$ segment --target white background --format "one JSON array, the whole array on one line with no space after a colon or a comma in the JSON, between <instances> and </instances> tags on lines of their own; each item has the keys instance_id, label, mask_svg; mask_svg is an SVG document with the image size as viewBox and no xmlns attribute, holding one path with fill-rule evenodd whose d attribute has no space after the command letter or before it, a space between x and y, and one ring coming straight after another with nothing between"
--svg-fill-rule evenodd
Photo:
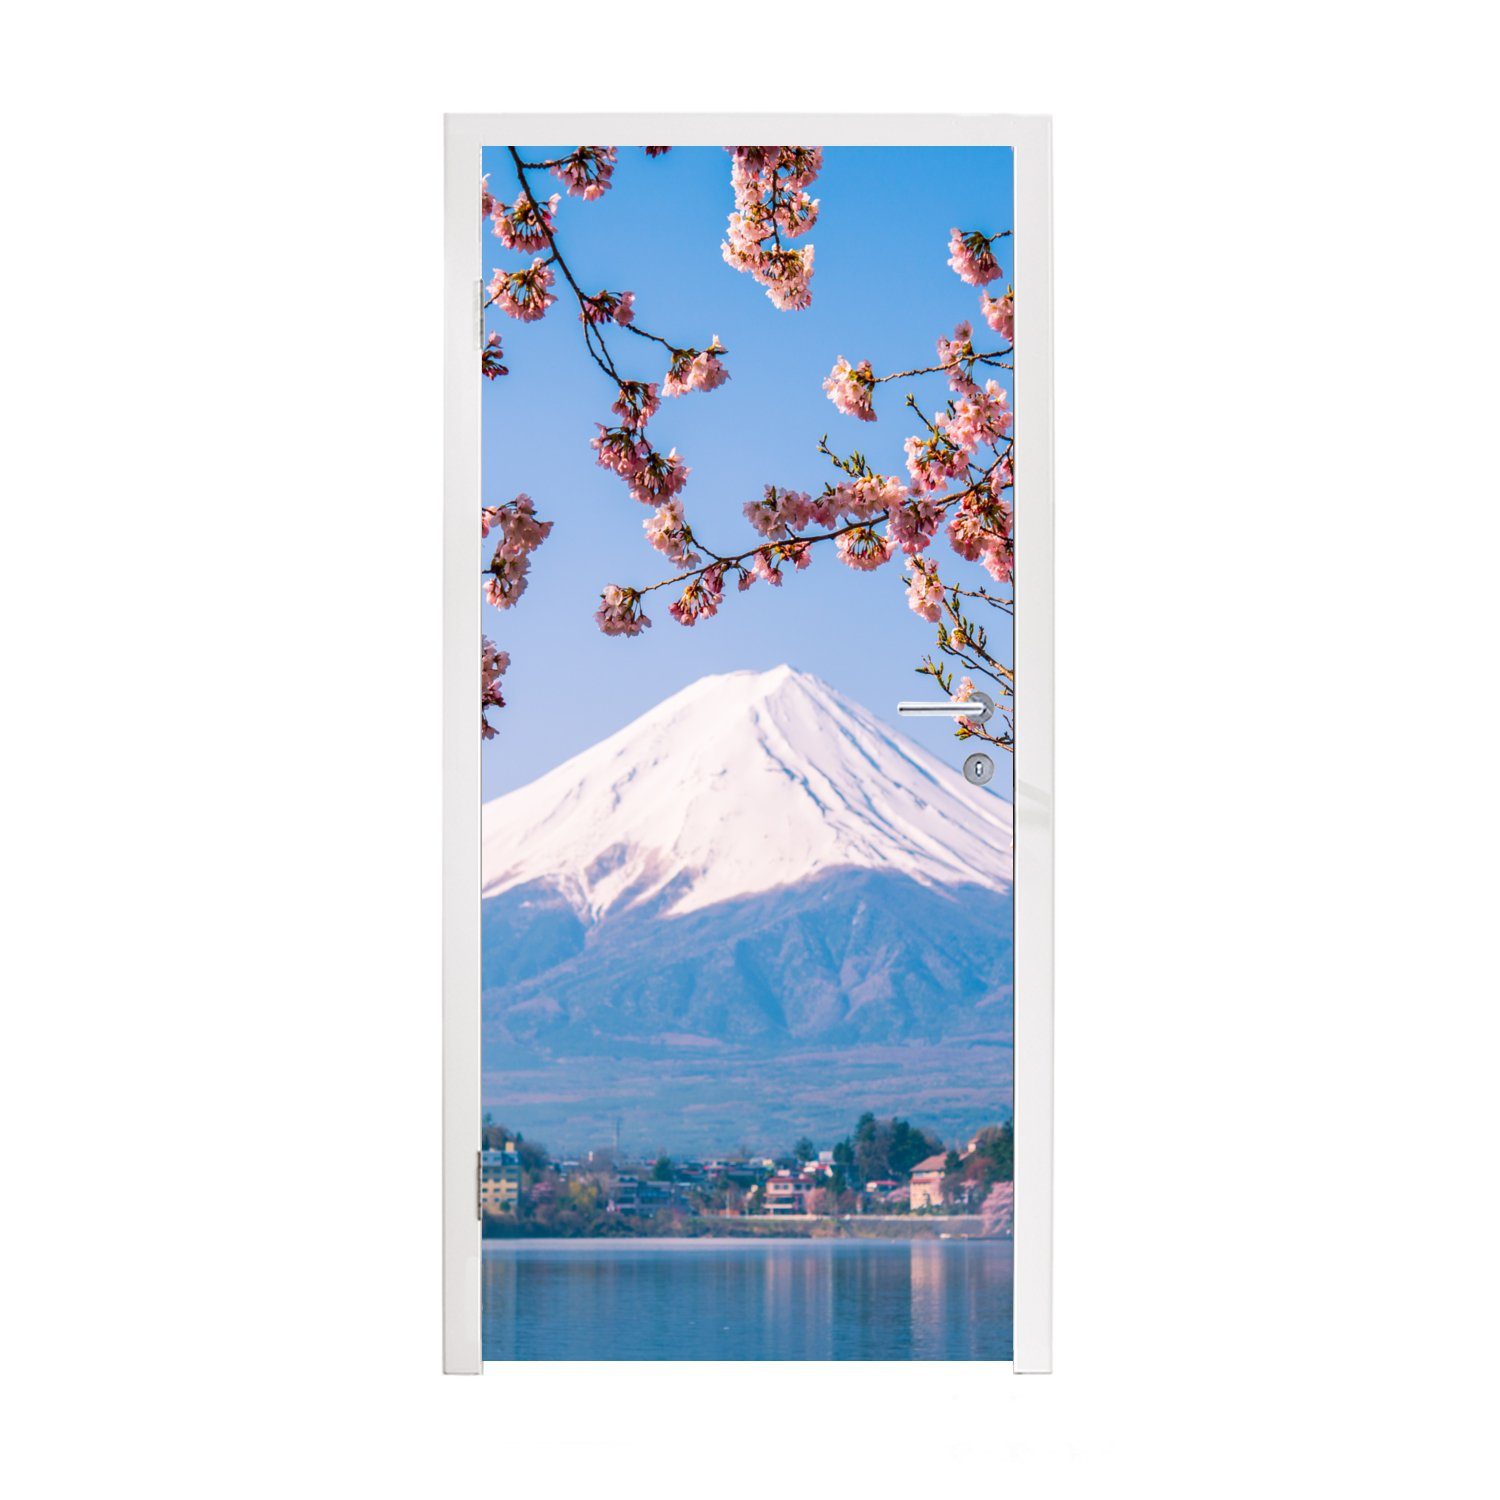
<instances>
[{"instance_id":1,"label":"white background","mask_svg":"<svg viewBox=\"0 0 1500 1500\"><path fill-rule=\"evenodd\" d=\"M915 1495L928 1486L1022 1495L1493 1494L1494 1234L1496 519L1494 46L1475 7L1305 4L959 8L850 23L848 7L595 9L488 6L34 6L9 22L3 82L4 640L4 1344L10 1484L21 1495L648 1493ZM1056 118L1059 596L1057 1374L1027 1379L980 1367L532 1368L467 1380L439 1376L439 646L441 113L445 110L859 109L1050 111Z\"/></svg>"}]
</instances>

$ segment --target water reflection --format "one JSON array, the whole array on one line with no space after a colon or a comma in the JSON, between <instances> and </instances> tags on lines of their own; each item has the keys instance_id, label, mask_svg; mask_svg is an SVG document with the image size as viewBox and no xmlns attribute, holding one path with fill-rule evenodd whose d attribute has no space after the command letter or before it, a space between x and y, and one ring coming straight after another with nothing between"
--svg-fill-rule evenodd
<instances>
[{"instance_id":1,"label":"water reflection","mask_svg":"<svg viewBox=\"0 0 1500 1500\"><path fill-rule=\"evenodd\" d=\"M1010 1241L718 1240L490 1241L484 1246L484 1357L489 1360L588 1359L763 1360L1005 1360L1011 1358L1012 1245Z\"/></svg>"}]
</instances>

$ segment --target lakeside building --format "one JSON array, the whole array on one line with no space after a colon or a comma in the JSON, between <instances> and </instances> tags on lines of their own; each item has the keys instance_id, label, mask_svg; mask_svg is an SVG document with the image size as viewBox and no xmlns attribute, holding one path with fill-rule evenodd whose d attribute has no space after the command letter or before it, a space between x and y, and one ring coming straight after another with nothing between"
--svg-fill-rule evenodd
<instances>
[{"instance_id":1,"label":"lakeside building","mask_svg":"<svg viewBox=\"0 0 1500 1500\"><path fill-rule=\"evenodd\" d=\"M502 1149L481 1151L480 1160L480 1206L482 1214L514 1213L519 1206L521 1190L521 1169L519 1155L514 1144L508 1142Z\"/></svg>"},{"instance_id":2,"label":"lakeside building","mask_svg":"<svg viewBox=\"0 0 1500 1500\"><path fill-rule=\"evenodd\" d=\"M807 1199L811 1184L805 1177L781 1170L765 1180L764 1187L764 1203L766 1215L806 1214L807 1210Z\"/></svg>"},{"instance_id":3,"label":"lakeside building","mask_svg":"<svg viewBox=\"0 0 1500 1500\"><path fill-rule=\"evenodd\" d=\"M661 1209L680 1208L688 1212L696 1211L698 1194L702 1185L690 1182L657 1180L637 1173L617 1173L606 1209L627 1216L652 1217Z\"/></svg>"},{"instance_id":4,"label":"lakeside building","mask_svg":"<svg viewBox=\"0 0 1500 1500\"><path fill-rule=\"evenodd\" d=\"M912 1169L909 1188L911 1210L942 1206L944 1201L943 1180L947 1156L946 1152L938 1152L920 1161Z\"/></svg>"}]
</instances>

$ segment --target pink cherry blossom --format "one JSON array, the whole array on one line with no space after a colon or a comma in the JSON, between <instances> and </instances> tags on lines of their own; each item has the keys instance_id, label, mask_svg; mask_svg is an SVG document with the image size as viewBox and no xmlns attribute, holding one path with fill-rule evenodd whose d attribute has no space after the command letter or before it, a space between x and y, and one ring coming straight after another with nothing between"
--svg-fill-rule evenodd
<instances>
[{"instance_id":1,"label":"pink cherry blossom","mask_svg":"<svg viewBox=\"0 0 1500 1500\"><path fill-rule=\"evenodd\" d=\"M996 299L985 293L981 293L981 312L989 327L1007 340L1014 342L1014 290L1008 290L1003 297Z\"/></svg>"},{"instance_id":2,"label":"pink cherry blossom","mask_svg":"<svg viewBox=\"0 0 1500 1500\"><path fill-rule=\"evenodd\" d=\"M694 390L709 391L717 388L730 378L718 357L724 350L716 335L708 348L703 351L692 349L674 350L668 372L662 383L663 397L676 397Z\"/></svg>"},{"instance_id":3,"label":"pink cherry blossom","mask_svg":"<svg viewBox=\"0 0 1500 1500\"><path fill-rule=\"evenodd\" d=\"M868 474L839 485L827 493L829 513L824 523L832 524L841 517L867 521L901 503L909 493L906 486L893 476Z\"/></svg>"},{"instance_id":4,"label":"pink cherry blossom","mask_svg":"<svg viewBox=\"0 0 1500 1500\"><path fill-rule=\"evenodd\" d=\"M526 589L530 554L538 548L551 532L553 523L538 520L532 500L522 493L506 505L484 508L481 512L482 536L495 529L501 534L486 573L485 598L496 608L507 609L514 606Z\"/></svg>"},{"instance_id":5,"label":"pink cherry blossom","mask_svg":"<svg viewBox=\"0 0 1500 1500\"><path fill-rule=\"evenodd\" d=\"M484 174L481 179L481 218L489 218L496 205L496 201L490 193L488 185L488 174Z\"/></svg>"},{"instance_id":6,"label":"pink cherry blossom","mask_svg":"<svg viewBox=\"0 0 1500 1500\"><path fill-rule=\"evenodd\" d=\"M639 431L659 409L658 384L627 380L620 383L618 396L611 409L619 417L622 427Z\"/></svg>"},{"instance_id":7,"label":"pink cherry blossom","mask_svg":"<svg viewBox=\"0 0 1500 1500\"><path fill-rule=\"evenodd\" d=\"M783 175L784 185L788 190L799 191L809 186L817 177L821 169L823 153L821 147L782 147L778 168Z\"/></svg>"},{"instance_id":8,"label":"pink cherry blossom","mask_svg":"<svg viewBox=\"0 0 1500 1500\"><path fill-rule=\"evenodd\" d=\"M755 576L774 586L781 586L783 579L779 564L771 555L771 549L761 549L755 553L752 566Z\"/></svg>"},{"instance_id":9,"label":"pink cherry blossom","mask_svg":"<svg viewBox=\"0 0 1500 1500\"><path fill-rule=\"evenodd\" d=\"M785 250L769 252L763 259L761 268L762 274L757 277L765 286L768 297L779 310L803 310L811 304L810 282L813 272L814 247L810 244L799 250Z\"/></svg>"},{"instance_id":10,"label":"pink cherry blossom","mask_svg":"<svg viewBox=\"0 0 1500 1500\"><path fill-rule=\"evenodd\" d=\"M958 324L951 339L939 337L936 343L938 363L948 370L950 387L955 392L961 395L973 393L977 388L972 376L975 353L972 342L972 327L966 320Z\"/></svg>"},{"instance_id":11,"label":"pink cherry blossom","mask_svg":"<svg viewBox=\"0 0 1500 1500\"><path fill-rule=\"evenodd\" d=\"M982 286L1004 274L993 254L989 237L978 231L963 234L956 227L951 230L949 245L951 253L948 263L961 279L972 285Z\"/></svg>"},{"instance_id":12,"label":"pink cherry blossom","mask_svg":"<svg viewBox=\"0 0 1500 1500\"><path fill-rule=\"evenodd\" d=\"M774 211L775 220L779 233L788 238L796 238L810 231L817 221L820 201L812 198L807 193L799 191L785 195Z\"/></svg>"},{"instance_id":13,"label":"pink cherry blossom","mask_svg":"<svg viewBox=\"0 0 1500 1500\"><path fill-rule=\"evenodd\" d=\"M628 291L613 293L602 290L597 294L583 298L580 314L581 321L590 324L599 324L612 320L620 326L629 326L633 321L634 292Z\"/></svg>"},{"instance_id":14,"label":"pink cherry blossom","mask_svg":"<svg viewBox=\"0 0 1500 1500\"><path fill-rule=\"evenodd\" d=\"M662 156L668 153L672 148L668 146L645 146L644 150L647 156L653 158Z\"/></svg>"},{"instance_id":15,"label":"pink cherry blossom","mask_svg":"<svg viewBox=\"0 0 1500 1500\"><path fill-rule=\"evenodd\" d=\"M500 333L492 331L489 335L482 353L481 369L485 378L492 380L499 376L508 374L508 368L502 363L503 353Z\"/></svg>"},{"instance_id":16,"label":"pink cherry blossom","mask_svg":"<svg viewBox=\"0 0 1500 1500\"><path fill-rule=\"evenodd\" d=\"M644 629L650 627L652 621L642 612L640 596L636 590L612 584L606 586L601 594L601 604L594 617L599 628L605 635L634 637Z\"/></svg>"},{"instance_id":17,"label":"pink cherry blossom","mask_svg":"<svg viewBox=\"0 0 1500 1500\"><path fill-rule=\"evenodd\" d=\"M647 543L676 565L686 568L696 567L701 561L699 555L691 551L689 535L680 498L674 498L661 505L643 525Z\"/></svg>"},{"instance_id":18,"label":"pink cherry blossom","mask_svg":"<svg viewBox=\"0 0 1500 1500\"><path fill-rule=\"evenodd\" d=\"M1013 553L1010 548L997 548L988 549L981 559L981 564L995 581L1004 584L1012 581L1014 564Z\"/></svg>"},{"instance_id":19,"label":"pink cherry blossom","mask_svg":"<svg viewBox=\"0 0 1500 1500\"><path fill-rule=\"evenodd\" d=\"M769 191L769 183L774 180L781 148L773 146L726 147L731 156L731 185L737 202L753 202Z\"/></svg>"},{"instance_id":20,"label":"pink cherry blossom","mask_svg":"<svg viewBox=\"0 0 1500 1500\"><path fill-rule=\"evenodd\" d=\"M731 182L736 200L722 248L725 262L753 276L776 306L783 309L802 309L811 303L810 283L813 267L813 246L796 248L785 242L806 234L816 222L819 204L805 192L821 167L821 147L732 147Z\"/></svg>"},{"instance_id":21,"label":"pink cherry blossom","mask_svg":"<svg viewBox=\"0 0 1500 1500\"><path fill-rule=\"evenodd\" d=\"M554 523L541 521L536 516L534 502L523 492L506 505L486 509L484 513L487 524L484 532L498 527L502 534L500 546L507 556L521 556L537 549L550 534Z\"/></svg>"},{"instance_id":22,"label":"pink cherry blossom","mask_svg":"<svg viewBox=\"0 0 1500 1500\"><path fill-rule=\"evenodd\" d=\"M908 604L911 610L927 621L936 623L940 617L944 596L944 590L935 566L924 558L910 557L907 563L909 574L906 585Z\"/></svg>"},{"instance_id":23,"label":"pink cherry blossom","mask_svg":"<svg viewBox=\"0 0 1500 1500\"><path fill-rule=\"evenodd\" d=\"M482 685L486 688L499 680L509 668L510 664L509 652L498 650L492 641L485 636L482 640Z\"/></svg>"},{"instance_id":24,"label":"pink cherry blossom","mask_svg":"<svg viewBox=\"0 0 1500 1500\"><path fill-rule=\"evenodd\" d=\"M661 390L664 398L674 398L687 393L691 388L689 381L689 374L693 355L693 351L674 351L667 371L661 383Z\"/></svg>"},{"instance_id":25,"label":"pink cherry blossom","mask_svg":"<svg viewBox=\"0 0 1500 1500\"><path fill-rule=\"evenodd\" d=\"M801 492L779 489L773 485L766 485L761 501L746 502L742 511L753 528L761 535L773 540L785 539L789 532L805 526L812 517L813 507L808 495Z\"/></svg>"},{"instance_id":26,"label":"pink cherry blossom","mask_svg":"<svg viewBox=\"0 0 1500 1500\"><path fill-rule=\"evenodd\" d=\"M506 706L500 685L501 679L510 666L509 654L498 649L488 637L482 637L481 662L481 733L484 741L495 737L496 730L487 720L487 710L492 707L498 708Z\"/></svg>"},{"instance_id":27,"label":"pink cherry blossom","mask_svg":"<svg viewBox=\"0 0 1500 1500\"><path fill-rule=\"evenodd\" d=\"M823 383L823 388L832 402L840 411L864 421L875 421L876 417L872 403L875 381L869 360L863 361L857 366L852 366L845 357L840 356L833 369Z\"/></svg>"},{"instance_id":28,"label":"pink cherry blossom","mask_svg":"<svg viewBox=\"0 0 1500 1500\"><path fill-rule=\"evenodd\" d=\"M981 517L967 507L957 510L948 522L947 531L951 547L962 558L968 561L976 561L987 544Z\"/></svg>"},{"instance_id":29,"label":"pink cherry blossom","mask_svg":"<svg viewBox=\"0 0 1500 1500\"><path fill-rule=\"evenodd\" d=\"M524 191L509 208L496 203L491 214L494 235L506 248L533 254L549 245L548 233L553 226L560 197L554 193L547 202L535 205Z\"/></svg>"},{"instance_id":30,"label":"pink cherry blossom","mask_svg":"<svg viewBox=\"0 0 1500 1500\"><path fill-rule=\"evenodd\" d=\"M597 454L596 461L599 466L617 474L628 481L641 465L643 449L648 448L644 440L629 424L611 429L597 423L598 435L589 442Z\"/></svg>"},{"instance_id":31,"label":"pink cherry blossom","mask_svg":"<svg viewBox=\"0 0 1500 1500\"><path fill-rule=\"evenodd\" d=\"M805 189L816 179L822 163L822 147L741 146L728 148L732 157L731 180L737 197L769 196L774 192L795 192Z\"/></svg>"},{"instance_id":32,"label":"pink cherry blossom","mask_svg":"<svg viewBox=\"0 0 1500 1500\"><path fill-rule=\"evenodd\" d=\"M960 508L950 520L947 529L950 544L958 555L970 561L978 560L997 582L1008 582L1012 576L1013 560L1012 511L1008 502L992 497L986 498L980 492L965 497Z\"/></svg>"},{"instance_id":33,"label":"pink cherry blossom","mask_svg":"<svg viewBox=\"0 0 1500 1500\"><path fill-rule=\"evenodd\" d=\"M614 147L580 146L568 156L557 162L550 170L565 184L568 194L590 202L598 198L609 188L618 153Z\"/></svg>"},{"instance_id":34,"label":"pink cherry blossom","mask_svg":"<svg viewBox=\"0 0 1500 1500\"><path fill-rule=\"evenodd\" d=\"M690 388L706 392L718 388L731 377L713 350L700 352L692 362L689 378Z\"/></svg>"},{"instance_id":35,"label":"pink cherry blossom","mask_svg":"<svg viewBox=\"0 0 1500 1500\"><path fill-rule=\"evenodd\" d=\"M977 389L956 404L953 413L939 412L933 422L953 444L967 455L971 455L980 444L997 445L1010 431L1013 423L1008 394L991 378L983 390Z\"/></svg>"},{"instance_id":36,"label":"pink cherry blossom","mask_svg":"<svg viewBox=\"0 0 1500 1500\"><path fill-rule=\"evenodd\" d=\"M552 270L540 259L535 259L530 267L516 272L496 271L488 289L492 301L509 315L522 321L530 322L541 318L556 299L548 290L554 280Z\"/></svg>"},{"instance_id":37,"label":"pink cherry blossom","mask_svg":"<svg viewBox=\"0 0 1500 1500\"><path fill-rule=\"evenodd\" d=\"M810 499L805 508L804 526L830 528L839 524L845 513L845 502L851 499L853 494L853 485L842 484L837 486L825 486L823 491Z\"/></svg>"},{"instance_id":38,"label":"pink cherry blossom","mask_svg":"<svg viewBox=\"0 0 1500 1500\"><path fill-rule=\"evenodd\" d=\"M924 494L914 494L889 512L889 532L891 539L903 552L912 555L922 552L929 546L942 520L945 508L941 501Z\"/></svg>"},{"instance_id":39,"label":"pink cherry blossom","mask_svg":"<svg viewBox=\"0 0 1500 1500\"><path fill-rule=\"evenodd\" d=\"M841 560L851 567L863 571L870 571L888 562L893 552L889 539L878 534L871 526L861 525L839 535L835 545Z\"/></svg>"},{"instance_id":40,"label":"pink cherry blossom","mask_svg":"<svg viewBox=\"0 0 1500 1500\"><path fill-rule=\"evenodd\" d=\"M698 579L690 582L680 597L669 606L669 614L682 625L691 627L701 619L709 618L716 614L722 601L723 570L716 567L710 569Z\"/></svg>"},{"instance_id":41,"label":"pink cherry blossom","mask_svg":"<svg viewBox=\"0 0 1500 1500\"><path fill-rule=\"evenodd\" d=\"M749 203L742 210L732 211L727 220L726 239L721 249L727 262L738 269L751 270L758 265L762 250L762 242L771 239L773 234L773 221L769 212L756 203Z\"/></svg>"},{"instance_id":42,"label":"pink cherry blossom","mask_svg":"<svg viewBox=\"0 0 1500 1500\"><path fill-rule=\"evenodd\" d=\"M656 504L681 492L691 471L682 461L675 448L664 456L643 442L637 446L638 464L625 478L632 497L646 504Z\"/></svg>"},{"instance_id":43,"label":"pink cherry blossom","mask_svg":"<svg viewBox=\"0 0 1500 1500\"><path fill-rule=\"evenodd\" d=\"M506 558L497 553L492 560L485 581L484 591L487 602L497 609L509 609L517 603L527 587L528 561L524 558Z\"/></svg>"},{"instance_id":44,"label":"pink cherry blossom","mask_svg":"<svg viewBox=\"0 0 1500 1500\"><path fill-rule=\"evenodd\" d=\"M965 472L968 456L940 431L926 438L908 437L904 445L907 458L907 466L915 489L922 491L934 491L945 487L948 480Z\"/></svg>"}]
</instances>

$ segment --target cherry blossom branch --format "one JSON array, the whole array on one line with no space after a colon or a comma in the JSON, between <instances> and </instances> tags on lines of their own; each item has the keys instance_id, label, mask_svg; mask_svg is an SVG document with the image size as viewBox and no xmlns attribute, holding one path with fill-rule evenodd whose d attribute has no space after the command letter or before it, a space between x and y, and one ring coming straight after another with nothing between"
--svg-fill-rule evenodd
<instances>
[{"instance_id":1,"label":"cherry blossom branch","mask_svg":"<svg viewBox=\"0 0 1500 1500\"><path fill-rule=\"evenodd\" d=\"M870 383L876 385L895 380L910 378L933 373L951 373L956 367L957 361L922 367L872 377ZM1014 370L1013 364L999 357L1014 354L1013 346L983 354L975 353L968 363Z\"/></svg>"},{"instance_id":2,"label":"cherry blossom branch","mask_svg":"<svg viewBox=\"0 0 1500 1500\"><path fill-rule=\"evenodd\" d=\"M536 162L521 163L529 170L550 170L567 179L567 169L577 172L586 152L591 160L596 160L602 155L607 157L612 171L614 148L581 147L563 156ZM666 154L673 148L665 146L647 146L642 148L648 157L658 157Z\"/></svg>"},{"instance_id":3,"label":"cherry blossom branch","mask_svg":"<svg viewBox=\"0 0 1500 1500\"><path fill-rule=\"evenodd\" d=\"M781 549L788 553L877 525L890 519L888 511L881 511L866 521L853 521L818 534L789 534L785 538L766 540L738 554L720 555L710 552L711 561L642 587L633 589L633 593L642 597L664 587L699 578L716 569L726 572L739 568L762 552ZM711 551L695 538L694 543L707 551Z\"/></svg>"},{"instance_id":4,"label":"cherry blossom branch","mask_svg":"<svg viewBox=\"0 0 1500 1500\"><path fill-rule=\"evenodd\" d=\"M759 554L780 549L786 557L822 542L836 541L841 537L869 529L891 520L891 508L887 507L866 517L854 519L819 533L809 534L788 529L784 536L766 539L756 545L736 554L716 554L694 536L692 542L710 554L711 560L645 586L631 588L629 592L637 597L643 597L660 589L701 577L716 569L726 572L741 569ZM935 504L941 514L946 514L969 497L978 493L986 486L996 465L992 464L978 479L959 491L936 499Z\"/></svg>"},{"instance_id":5,"label":"cherry blossom branch","mask_svg":"<svg viewBox=\"0 0 1500 1500\"><path fill-rule=\"evenodd\" d=\"M581 148L570 156L539 163L526 163L514 147L507 147L524 200L526 225L523 239L513 238L512 248L527 248L535 239L549 254L534 262L530 272L508 273L503 284L499 273L484 307L500 304L503 310L526 320L542 316L551 300L546 294L547 268L555 265L573 293L579 308L586 350L599 369L619 387L628 384L618 370L599 324L612 320L637 336L660 344L672 354L672 369L679 371L701 353L695 346L678 346L667 338L634 324L633 293L586 293L564 254L552 222L557 198L545 209L533 189L527 170L564 167L575 162L581 152L601 153L606 148ZM578 188L579 178L561 172L571 192L578 191L580 196L598 196L608 184L608 177L589 180L588 186ZM537 281L536 301L517 305L511 290L529 275ZM708 352L715 357L728 352L715 340Z\"/></svg>"},{"instance_id":6,"label":"cherry blossom branch","mask_svg":"<svg viewBox=\"0 0 1500 1500\"><path fill-rule=\"evenodd\" d=\"M979 601L1005 613L1014 615L1014 602L996 597L983 589L965 589L956 585L948 585L949 594Z\"/></svg>"},{"instance_id":7,"label":"cherry blossom branch","mask_svg":"<svg viewBox=\"0 0 1500 1500\"><path fill-rule=\"evenodd\" d=\"M1012 337L1009 346L991 351L977 351L973 345L972 326L966 320L957 325L951 338L941 337L936 341L937 363L876 375L868 359L856 365L841 355L822 385L834 407L846 414L870 423L878 419L873 403L876 387L887 382L936 374L947 374L950 389L958 396L974 401L983 395L973 375L977 367L1013 370L1014 341ZM1000 303L984 296L981 309L992 327L1010 337L1013 326L1013 296L1009 293ZM993 381L985 386L985 393L1005 399ZM913 404L908 393L907 405Z\"/></svg>"},{"instance_id":8,"label":"cherry blossom branch","mask_svg":"<svg viewBox=\"0 0 1500 1500\"><path fill-rule=\"evenodd\" d=\"M620 379L603 339L594 328L588 316L589 307L587 299L561 252L547 216L543 214L532 190L521 157L514 147L508 147L522 191L551 253L550 261L556 264L573 291L580 307L586 347L597 365L619 385ZM593 348L597 338L598 352Z\"/></svg>"}]
</instances>

